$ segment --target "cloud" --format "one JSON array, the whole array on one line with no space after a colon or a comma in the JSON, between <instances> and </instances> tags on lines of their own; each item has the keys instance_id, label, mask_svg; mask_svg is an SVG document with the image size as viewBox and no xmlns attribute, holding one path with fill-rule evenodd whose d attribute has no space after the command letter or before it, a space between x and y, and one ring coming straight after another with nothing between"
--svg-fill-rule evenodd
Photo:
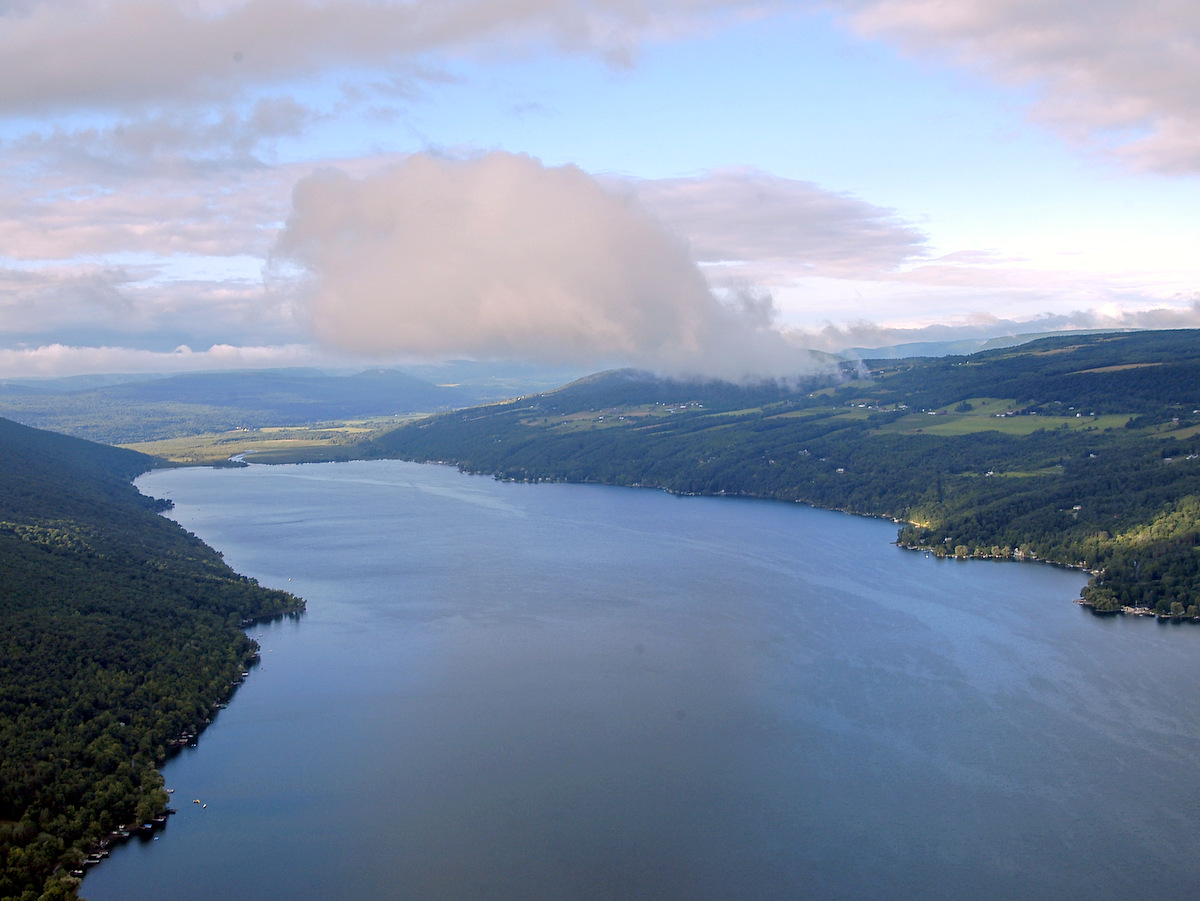
<instances>
[{"instance_id":1,"label":"cloud","mask_svg":"<svg viewBox=\"0 0 1200 901\"><path fill-rule=\"evenodd\" d=\"M305 345L253 346L213 345L206 351L194 351L185 345L168 352L153 351L119 346L75 346L60 344L48 344L30 348L0 348L0 377L56 377L93 373L172 372L296 366L328 362L317 350Z\"/></svg>"},{"instance_id":2,"label":"cloud","mask_svg":"<svg viewBox=\"0 0 1200 901\"><path fill-rule=\"evenodd\" d=\"M135 340L138 344L171 347L182 342L222 343L236 334L241 342L293 342L301 333L290 297L265 290L260 279L163 279L158 265L114 266L60 263L14 268L0 268L0 338L7 343L71 343L76 341Z\"/></svg>"},{"instance_id":3,"label":"cloud","mask_svg":"<svg viewBox=\"0 0 1200 901\"><path fill-rule=\"evenodd\" d=\"M124 191L81 190L78 195L15 193L0 197L0 246L9 260L66 260L114 254L154 254L165 258L175 253L196 256L234 256L249 253L265 254L272 237L262 232L253 207L256 198L251 193L235 198L204 185L189 193L183 184L149 180ZM281 205L287 189L281 186L277 191Z\"/></svg>"},{"instance_id":4,"label":"cloud","mask_svg":"<svg viewBox=\"0 0 1200 901\"><path fill-rule=\"evenodd\" d=\"M731 18L834 9L858 35L890 41L910 54L942 61L1036 93L1033 116L1083 148L1109 151L1134 166L1175 174L1200 172L1200 6L1190 0L1147 0L1141 3L1046 0L642 0L349 0L303 3L292 0L25 0L0 6L0 115L103 109L119 112L258 97L264 89L369 71L377 87L423 81L437 71L436 59L494 57L543 51L593 55L625 65L646 42L672 40L721 25Z\"/></svg>"},{"instance_id":5,"label":"cloud","mask_svg":"<svg viewBox=\"0 0 1200 901\"><path fill-rule=\"evenodd\" d=\"M926 254L924 234L889 211L847 194L829 191L809 182L790 179L749 168L720 170L698 177L618 182L632 192L643 206L678 234L687 236L693 258L705 263L766 262L785 265L790 272L814 275L863 277L891 271Z\"/></svg>"},{"instance_id":6,"label":"cloud","mask_svg":"<svg viewBox=\"0 0 1200 901\"><path fill-rule=\"evenodd\" d=\"M291 184L312 166L267 165L252 153L257 144L296 125L308 113L288 101L263 102L239 116L228 112L210 119L181 112L145 117L109 125L54 129L45 134L28 134L0 145L0 257L12 260L68 260L115 253L176 254L221 256L266 255L273 236L264 227L279 224L286 211Z\"/></svg>"},{"instance_id":7,"label":"cloud","mask_svg":"<svg viewBox=\"0 0 1200 901\"><path fill-rule=\"evenodd\" d=\"M8 342L75 344L91 332L96 343L189 344L280 345L318 335L341 346L537 357L692 368L707 353L718 372L789 371L797 360L776 335L782 321L805 325L863 315L890 324L953 318L973 310L1000 309L1014 322L1046 309L1149 309L1196 284L1184 250L1162 255L1179 271L1107 250L1086 260L1048 259L1054 248L1025 248L1038 262L958 254L931 260L926 235L888 209L805 182L744 168L668 180L601 179L500 154L475 160L406 162L379 175L377 159L338 161L349 176L305 176L317 163L276 160L306 150L299 140L355 132L383 102L403 108L422 86L457 70L453 62L552 53L595 56L618 66L634 61L639 47L719 28L734 18L785 14L836 11L856 34L1029 91L1034 118L1088 152L1110 153L1130 166L1168 173L1200 173L1200 6L1184 0L1152 0L1140 5L1074 0L466 0L0 0L0 113L12 138L0 142L0 331ZM256 266L272 249L306 268L306 294L297 298L282 268L264 290ZM331 220L368 236L362 248L342 246ZM496 192L492 207L470 204L465 185ZM276 246L276 232L298 181L292 221ZM446 309L420 302L421 291L441 297ZM412 173L417 165L433 174L421 185ZM375 209L390 198L392 219Z\"/></svg>"},{"instance_id":8,"label":"cloud","mask_svg":"<svg viewBox=\"0 0 1200 901\"><path fill-rule=\"evenodd\" d=\"M904 327L863 320L842 324L827 323L819 328L786 330L785 334L788 340L800 346L835 353L850 348L884 348L912 343L965 341L1029 335L1048 332L1200 328L1200 294L1189 298L1181 298L1178 305L1146 308L1126 308L1117 303L1064 313L1047 312L1027 317L1002 318L989 313L977 313L949 318L946 322L912 327Z\"/></svg>"},{"instance_id":9,"label":"cloud","mask_svg":"<svg viewBox=\"0 0 1200 901\"><path fill-rule=\"evenodd\" d=\"M132 308L124 289L143 276L130 269L78 265L31 269L0 269L0 320L3 333L20 334L43 329L52 330L77 323L92 328L101 320L126 320Z\"/></svg>"},{"instance_id":10,"label":"cloud","mask_svg":"<svg viewBox=\"0 0 1200 901\"><path fill-rule=\"evenodd\" d=\"M951 62L1010 85L1033 89L1037 96L1033 111L1035 118L1061 133L1079 147L1109 152L1133 166L1169 174L1200 173L1200 6L1191 0L1145 0L1137 3L1082 0L912 0L833 0L833 6L848 14L849 25L860 34L895 42L908 53Z\"/></svg>"},{"instance_id":11,"label":"cloud","mask_svg":"<svg viewBox=\"0 0 1200 901\"><path fill-rule=\"evenodd\" d=\"M430 52L451 55L520 52L539 47L599 55L618 61L628 59L639 41L691 31L722 12L750 12L777 5L754 0L446 0L303 2L280 0L31 0L0 11L0 112L97 107L116 108L189 99L203 101L235 95L249 86L310 78L324 71L378 69L403 72L413 59Z\"/></svg>"},{"instance_id":12,"label":"cloud","mask_svg":"<svg viewBox=\"0 0 1200 901\"><path fill-rule=\"evenodd\" d=\"M371 354L395 353L531 359L550 363L629 364L666 372L732 377L794 375L814 364L762 323L771 313L763 298L726 305L716 300L684 244L627 196L614 195L573 165L549 169L530 157L497 152L469 160L447 160L420 153L377 175L355 180L339 171L322 171L297 183L292 211L276 247L277 258L298 264L309 274L308 301L315 335L335 347Z\"/></svg>"}]
</instances>

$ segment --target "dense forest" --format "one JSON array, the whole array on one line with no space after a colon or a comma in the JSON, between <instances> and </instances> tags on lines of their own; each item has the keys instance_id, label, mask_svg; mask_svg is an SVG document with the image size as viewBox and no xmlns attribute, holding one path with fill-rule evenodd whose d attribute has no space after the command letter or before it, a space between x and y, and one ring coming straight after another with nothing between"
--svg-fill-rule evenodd
<instances>
[{"instance_id":1,"label":"dense forest","mask_svg":"<svg viewBox=\"0 0 1200 901\"><path fill-rule=\"evenodd\" d=\"M289 594L267 589L233 572L212 549L158 513L168 505L142 496L129 482L157 462L144 455L32 429L0 418L0 899L75 898L80 868L111 842L162 815L168 800L158 768L171 749L203 729L254 659L258 649L239 627L248 620L301 610L304 602Z\"/></svg>"},{"instance_id":2,"label":"dense forest","mask_svg":"<svg viewBox=\"0 0 1200 901\"><path fill-rule=\"evenodd\" d=\"M560 389L504 403L447 413L399 428L359 448L362 455L456 463L462 470L521 480L560 480L657 487L681 493L770 497L898 520L900 544L943 556L1036 559L1080 566L1095 573L1083 596L1099 612L1139 609L1164 615L1197 616L1200 599L1200 331L1164 331L1048 338L1017 347L957 357L872 361L795 382L748 386L675 382L626 371L590 377Z\"/></svg>"}]
</instances>

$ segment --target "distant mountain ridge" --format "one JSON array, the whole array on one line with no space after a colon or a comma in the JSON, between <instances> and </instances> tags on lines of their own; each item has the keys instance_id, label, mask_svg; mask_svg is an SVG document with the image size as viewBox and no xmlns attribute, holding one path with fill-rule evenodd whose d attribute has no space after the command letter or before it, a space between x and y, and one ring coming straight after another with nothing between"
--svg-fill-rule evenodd
<instances>
[{"instance_id":1,"label":"distant mountain ridge","mask_svg":"<svg viewBox=\"0 0 1200 901\"><path fill-rule=\"evenodd\" d=\"M54 385L11 382L0 384L0 413L25 424L111 444L127 443L249 427L292 425L452 409L490 400L490 394L463 387L435 385L397 370L377 369L346 376L332 376L312 370L259 370L195 373L73 388Z\"/></svg>"}]
</instances>

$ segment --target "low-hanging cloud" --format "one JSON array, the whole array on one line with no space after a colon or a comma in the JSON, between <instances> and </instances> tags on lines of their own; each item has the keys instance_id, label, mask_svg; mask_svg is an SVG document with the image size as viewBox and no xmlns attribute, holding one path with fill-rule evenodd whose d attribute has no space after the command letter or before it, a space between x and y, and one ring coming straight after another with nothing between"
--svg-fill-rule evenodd
<instances>
[{"instance_id":1,"label":"low-hanging cloud","mask_svg":"<svg viewBox=\"0 0 1200 901\"><path fill-rule=\"evenodd\" d=\"M369 354L465 355L480 358L525 358L554 363L634 365L662 372L732 378L797 375L814 367L810 355L791 346L764 323L764 300L727 305L717 301L684 244L629 197L611 193L575 166L546 167L531 157L497 152L470 160L447 160L420 153L379 174L358 180L336 171L319 172L300 181L294 190L293 210L276 246L276 258L300 265L310 277L307 296L314 334L334 347Z\"/></svg>"},{"instance_id":2,"label":"low-hanging cloud","mask_svg":"<svg viewBox=\"0 0 1200 901\"><path fill-rule=\"evenodd\" d=\"M22 348L0 348L0 378L58 377L91 373L177 372L313 365L328 362L315 348L303 345L242 346L223 344L213 345L205 350L195 350L183 344L168 352L118 346L83 346L55 343Z\"/></svg>"},{"instance_id":3,"label":"low-hanging cloud","mask_svg":"<svg viewBox=\"0 0 1200 901\"><path fill-rule=\"evenodd\" d=\"M1176 305L1126 308L1117 303L1063 313L1048 312L1026 317L1002 317L987 313L976 313L957 317L945 322L912 327L904 327L861 320L839 325L830 322L817 329L792 329L787 332L788 339L801 346L833 352L841 352L853 349L878 349L914 344L968 342L999 338L1026 337L1044 333L1062 333L1096 331L1181 329L1200 328L1200 295L1178 299ZM953 352L970 352L967 347Z\"/></svg>"}]
</instances>

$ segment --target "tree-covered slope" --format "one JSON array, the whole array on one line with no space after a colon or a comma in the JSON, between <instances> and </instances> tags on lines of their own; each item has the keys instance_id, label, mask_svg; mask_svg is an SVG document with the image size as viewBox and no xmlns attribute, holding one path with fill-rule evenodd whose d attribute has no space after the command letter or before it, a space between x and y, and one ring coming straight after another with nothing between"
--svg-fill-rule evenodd
<instances>
[{"instance_id":1,"label":"tree-covered slope","mask_svg":"<svg viewBox=\"0 0 1200 901\"><path fill-rule=\"evenodd\" d=\"M450 413L401 427L363 447L363 454L455 462L465 470L518 479L556 479L653 486L679 492L769 497L903 520L900 542L941 555L1040 558L1101 570L1084 595L1101 610L1144 606L1165 614L1197 614L1200 585L1200 332L1176 331L1045 339L1019 347L951 358L868 362L866 373L847 374L839 383L812 382L798 389L677 383L617 372L507 403Z\"/></svg>"},{"instance_id":2,"label":"tree-covered slope","mask_svg":"<svg viewBox=\"0 0 1200 901\"><path fill-rule=\"evenodd\" d=\"M156 512L164 506L139 494L129 480L155 463L147 456L31 429L0 418L0 898L72 897L77 883L70 875L86 855L121 825L140 824L162 811L167 801L157 768L181 733L201 729L216 703L226 700L257 648L238 627L243 620L301 608L303 603L288 593L268 590L228 569L216 552Z\"/></svg>"}]
</instances>

